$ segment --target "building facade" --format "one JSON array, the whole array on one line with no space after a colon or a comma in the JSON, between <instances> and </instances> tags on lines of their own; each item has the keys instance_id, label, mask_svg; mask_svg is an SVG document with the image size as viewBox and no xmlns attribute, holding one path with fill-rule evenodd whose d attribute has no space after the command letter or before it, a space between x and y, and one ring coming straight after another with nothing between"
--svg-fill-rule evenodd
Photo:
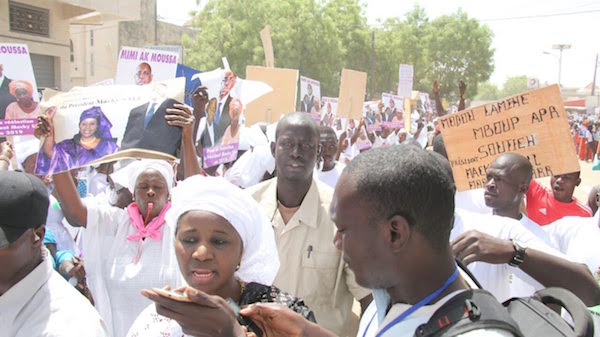
<instances>
[{"instance_id":1,"label":"building facade","mask_svg":"<svg viewBox=\"0 0 600 337\"><path fill-rule=\"evenodd\" d=\"M194 31L188 28L175 25L158 20L156 0L140 0L139 18L135 20L109 22L99 25L71 25L70 30L73 52L73 60L71 64L71 80L73 85L88 86L115 77L117 66L117 58L120 48L124 46L141 48L151 46L181 46L181 39L183 34L194 35Z\"/></svg>"},{"instance_id":2,"label":"building facade","mask_svg":"<svg viewBox=\"0 0 600 337\"><path fill-rule=\"evenodd\" d=\"M71 36L71 27L93 24L116 22L123 20L139 20L140 3L136 1L120 0L104 0L100 1L74 0L0 0L0 42L27 44L30 53L35 76L38 88L52 88L60 90L69 90L73 85L71 71L71 64L74 60L73 47Z\"/></svg>"}]
</instances>

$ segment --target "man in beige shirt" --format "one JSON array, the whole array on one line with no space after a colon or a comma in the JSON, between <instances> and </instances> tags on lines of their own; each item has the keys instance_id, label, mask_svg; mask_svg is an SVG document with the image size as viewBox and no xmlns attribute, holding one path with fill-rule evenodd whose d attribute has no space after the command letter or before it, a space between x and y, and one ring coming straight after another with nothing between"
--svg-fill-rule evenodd
<instances>
[{"instance_id":1,"label":"man in beige shirt","mask_svg":"<svg viewBox=\"0 0 600 337\"><path fill-rule=\"evenodd\" d=\"M277 177L252 187L247 190L259 203L272 222L275 232L281 266L273 285L304 300L315 313L317 321L320 325L341 336L353 333L346 328L352 310L353 298L359 300L364 310L371 300L370 291L358 286L352 272L344 262L341 251L337 250L333 244L336 228L332 221L328 212L334 191L328 186L313 179L313 171L320 148L318 127L308 114L298 113L290 113L280 120L276 130L276 142L271 144L271 149L276 161Z\"/></svg>"}]
</instances>

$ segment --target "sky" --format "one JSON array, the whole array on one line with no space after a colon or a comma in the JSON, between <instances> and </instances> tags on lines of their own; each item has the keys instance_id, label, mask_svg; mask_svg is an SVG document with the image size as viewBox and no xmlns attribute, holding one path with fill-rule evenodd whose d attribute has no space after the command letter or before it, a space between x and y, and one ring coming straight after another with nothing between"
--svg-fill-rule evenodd
<instances>
[{"instance_id":1,"label":"sky","mask_svg":"<svg viewBox=\"0 0 600 337\"><path fill-rule=\"evenodd\" d=\"M495 68L489 81L501 86L508 77L523 75L540 79L541 83L558 83L559 51L551 49L554 44L570 44L571 48L562 52L562 75L561 82L564 87L584 87L593 81L596 54L600 51L600 0L504 0L500 1L478 0L424 0L418 1L392 0L364 0L366 14L369 24L376 25L378 21L391 17L403 16L417 4L424 8L431 21L442 15L455 13L460 7L470 17L476 18L489 27L493 33L494 62ZM188 13L192 10L199 8L196 0L158 0L158 11L160 19L181 25L189 18ZM554 55L543 54L547 52Z\"/></svg>"}]
</instances>

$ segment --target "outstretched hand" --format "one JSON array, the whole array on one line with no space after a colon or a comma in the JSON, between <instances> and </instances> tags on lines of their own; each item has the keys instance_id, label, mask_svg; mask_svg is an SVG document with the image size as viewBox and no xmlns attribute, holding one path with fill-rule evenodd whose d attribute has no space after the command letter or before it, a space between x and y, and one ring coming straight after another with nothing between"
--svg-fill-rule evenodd
<instances>
[{"instance_id":1,"label":"outstretched hand","mask_svg":"<svg viewBox=\"0 0 600 337\"><path fill-rule=\"evenodd\" d=\"M306 326L307 322L302 316L283 305L270 303L255 303L241 310L240 314L250 318L262 330L265 337L301 337Z\"/></svg>"},{"instance_id":2,"label":"outstretched hand","mask_svg":"<svg viewBox=\"0 0 600 337\"><path fill-rule=\"evenodd\" d=\"M142 290L142 295L155 302L156 306L156 310L158 314L172 319L178 322L185 334L196 336L221 336L234 337L246 336L246 333L238 323L233 310L225 300L218 296L209 295L203 292L190 287L183 287L176 290L185 294L191 302L180 301L159 295L153 291L147 290Z\"/></svg>"},{"instance_id":3,"label":"outstretched hand","mask_svg":"<svg viewBox=\"0 0 600 337\"><path fill-rule=\"evenodd\" d=\"M455 239L451 244L452 251L456 258L467 265L473 262L480 261L495 264L502 264L510 262L514 253L514 245L508 240L503 240L475 230L471 230L462 234Z\"/></svg>"}]
</instances>

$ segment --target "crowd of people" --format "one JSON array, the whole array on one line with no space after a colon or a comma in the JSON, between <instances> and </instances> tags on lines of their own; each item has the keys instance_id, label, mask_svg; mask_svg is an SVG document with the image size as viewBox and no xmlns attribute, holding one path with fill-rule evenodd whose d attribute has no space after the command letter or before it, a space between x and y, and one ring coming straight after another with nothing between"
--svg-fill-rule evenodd
<instances>
[{"instance_id":1,"label":"crowd of people","mask_svg":"<svg viewBox=\"0 0 600 337\"><path fill-rule=\"evenodd\" d=\"M391 123L379 129L367 128L376 119L403 120L400 110L379 111L358 121L321 125L307 112L290 112L274 124L237 125L228 132L248 144L233 163L202 169L202 122L212 108L204 87L192 94L193 107L177 103L163 115L169 126L181 128L180 161L126 159L48 176L34 176L35 165L53 144L52 110L39 115L35 135L46 141L18 149L9 142L0 143L0 327L0 336L354 336L411 336L439 307L467 289L482 287L501 302L513 297L526 297L545 287L562 287L574 293L587 307L599 306L600 230L600 189L592 189L589 200L577 200L573 193L581 181L579 172L551 176L550 189L533 179L533 168L527 157L514 153L499 154L488 168L485 189L457 192L442 136L434 120L416 116L412 133ZM573 121L574 140L585 139L585 152L598 160L598 121L588 121L581 136L577 121ZM81 122L103 124L102 113L92 109L81 116ZM433 93L438 117L446 114L440 100L441 87L435 83ZM509 332L483 327L480 332L492 336L513 336ZM81 128L80 138L111 139ZM465 109L465 85L461 80L459 110ZM10 163L16 159L20 168L12 171ZM238 120L240 111L233 109L232 120Z\"/></svg>"}]
</instances>

